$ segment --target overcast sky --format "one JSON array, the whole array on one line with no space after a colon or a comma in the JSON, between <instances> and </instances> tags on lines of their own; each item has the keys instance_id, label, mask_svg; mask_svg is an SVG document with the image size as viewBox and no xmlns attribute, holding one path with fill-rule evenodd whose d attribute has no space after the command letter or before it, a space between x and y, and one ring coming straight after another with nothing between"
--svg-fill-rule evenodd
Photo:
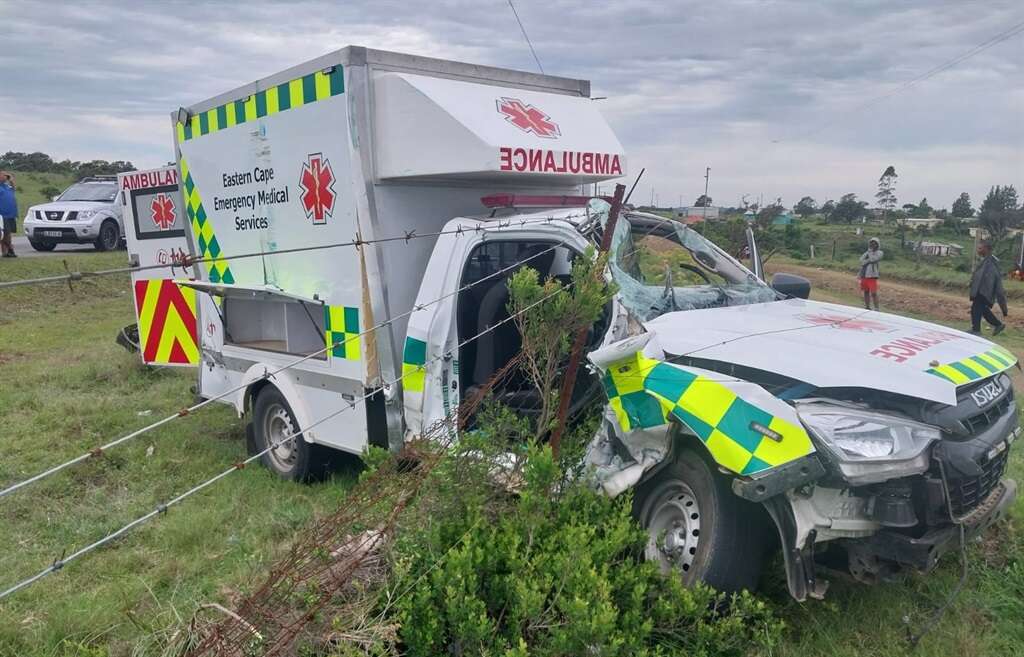
<instances>
[{"instance_id":1,"label":"overcast sky","mask_svg":"<svg viewBox=\"0 0 1024 657\"><path fill-rule=\"evenodd\" d=\"M648 202L653 190L662 205L690 204L703 189L704 166L711 166L710 192L717 204L738 205L743 194L794 203L806 193L821 201L852 191L872 202L878 176L891 163L899 174L897 193L900 204L927 196L933 207L949 206L960 191L969 191L977 206L991 184L1024 184L1024 34L1019 34L909 89L903 84L1024 22L1024 4L1019 1L856 0L679 2L564 0L516 0L516 5L546 73L590 79L593 93L627 150L631 175L648 168L634 200ZM348 0L341 2L47 2L0 0L4 27L0 45L0 151L44 151L60 159L129 159L141 167L160 165L173 157L168 112L349 44L535 71L536 67L506 0L410 2ZM897 89L891 97L863 105Z\"/></svg>"}]
</instances>

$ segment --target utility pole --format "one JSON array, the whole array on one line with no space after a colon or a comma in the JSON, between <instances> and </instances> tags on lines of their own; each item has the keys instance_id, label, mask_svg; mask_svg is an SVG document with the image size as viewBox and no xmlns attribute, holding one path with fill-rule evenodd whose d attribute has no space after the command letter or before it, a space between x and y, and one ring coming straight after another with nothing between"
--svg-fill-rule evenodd
<instances>
[{"instance_id":1,"label":"utility pole","mask_svg":"<svg viewBox=\"0 0 1024 657\"><path fill-rule=\"evenodd\" d=\"M704 200L703 209L703 218L701 230L702 235L706 232L707 212L707 208L709 200L708 195L709 183L710 167L706 167Z\"/></svg>"},{"instance_id":2,"label":"utility pole","mask_svg":"<svg viewBox=\"0 0 1024 657\"><path fill-rule=\"evenodd\" d=\"M652 185L651 192L650 203L650 207L654 208L655 190L653 186Z\"/></svg>"}]
</instances>

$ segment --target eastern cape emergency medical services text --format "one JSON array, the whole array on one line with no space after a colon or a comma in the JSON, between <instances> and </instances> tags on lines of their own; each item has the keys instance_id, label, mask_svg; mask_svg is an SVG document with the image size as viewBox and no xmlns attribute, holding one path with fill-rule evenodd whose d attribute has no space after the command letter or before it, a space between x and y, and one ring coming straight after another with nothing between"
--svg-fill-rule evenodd
<instances>
[{"instance_id":1,"label":"eastern cape emergency medical services text","mask_svg":"<svg viewBox=\"0 0 1024 657\"><path fill-rule=\"evenodd\" d=\"M234 196L223 197L213 196L213 207L214 211L229 211L234 213L234 227L237 231L269 228L269 217L258 214L263 207L287 203L290 197L289 185L279 189L273 186ZM236 187L244 187L257 184L266 185L274 180L274 169L257 167L250 171L244 171L221 173L222 184L225 189ZM242 216L241 210L250 210L249 216Z\"/></svg>"}]
</instances>

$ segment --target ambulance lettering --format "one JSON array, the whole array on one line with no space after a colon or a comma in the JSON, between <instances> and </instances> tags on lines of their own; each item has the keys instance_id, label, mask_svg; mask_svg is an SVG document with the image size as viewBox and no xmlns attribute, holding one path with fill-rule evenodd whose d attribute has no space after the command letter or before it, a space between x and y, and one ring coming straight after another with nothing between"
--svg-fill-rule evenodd
<instances>
[{"instance_id":1,"label":"ambulance lettering","mask_svg":"<svg viewBox=\"0 0 1024 657\"><path fill-rule=\"evenodd\" d=\"M177 185L178 181L177 171L174 169L165 169L161 170L142 172L122 176L122 190L134 190L165 186L170 186Z\"/></svg>"},{"instance_id":2,"label":"ambulance lettering","mask_svg":"<svg viewBox=\"0 0 1024 657\"><path fill-rule=\"evenodd\" d=\"M927 331L910 337L897 339L884 344L869 352L872 355L902 363L931 347L949 341L963 339L959 335L942 331Z\"/></svg>"},{"instance_id":3,"label":"ambulance lettering","mask_svg":"<svg viewBox=\"0 0 1024 657\"><path fill-rule=\"evenodd\" d=\"M500 147L499 152L499 170L506 171L541 173L562 173L596 175L622 175L622 166L619 154L571 151L555 151L543 149Z\"/></svg>"}]
</instances>

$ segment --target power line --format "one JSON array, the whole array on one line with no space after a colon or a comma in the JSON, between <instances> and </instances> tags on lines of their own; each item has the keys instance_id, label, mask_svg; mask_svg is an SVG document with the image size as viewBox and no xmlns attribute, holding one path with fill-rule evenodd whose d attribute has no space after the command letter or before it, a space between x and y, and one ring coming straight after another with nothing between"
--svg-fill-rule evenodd
<instances>
[{"instance_id":1,"label":"power line","mask_svg":"<svg viewBox=\"0 0 1024 657\"><path fill-rule=\"evenodd\" d=\"M915 77L900 84L896 88L863 102L851 108L837 113L841 115L849 115L873 106L889 98L956 66L988 49L1024 32L1024 20L978 44L967 51L953 58L942 63ZM818 133L834 124L834 121L828 121L806 131L785 138L789 140L810 136ZM777 143L784 140L780 139L772 142Z\"/></svg>"},{"instance_id":2,"label":"power line","mask_svg":"<svg viewBox=\"0 0 1024 657\"><path fill-rule=\"evenodd\" d=\"M513 0L508 0L508 4L512 10L526 42L541 73L544 74L544 70L525 28L512 1Z\"/></svg>"},{"instance_id":3,"label":"power line","mask_svg":"<svg viewBox=\"0 0 1024 657\"><path fill-rule=\"evenodd\" d=\"M406 312L391 318L365 330L295 360L272 371L265 371L261 377L230 389L185 408L175 413L48 469L29 478L0 490L0 498L91 458L98 457L110 449L162 426L180 417L184 417L217 401L224 399L261 381L272 379L275 375L321 355L336 347L345 345L382 328L389 326L397 321L467 290L479 284L508 272L544 255L564 246L561 242L507 266L433 300L415 306Z\"/></svg>"},{"instance_id":4,"label":"power line","mask_svg":"<svg viewBox=\"0 0 1024 657\"><path fill-rule=\"evenodd\" d=\"M356 407L377 393L375 390L359 398L349 402L339 409L315 421L303 429L298 429L273 442L264 449L164 503L158 504L156 508L128 523L115 531L67 556L63 556L36 574L19 582L0 593L0 600L29 586L46 576L59 570L72 561L110 542L138 526L166 512L170 507L175 505L237 471L275 449L330 419ZM574 283L570 282L473 336L457 344L453 349L458 349L487 334L555 296L570 289ZM433 363L450 357L450 350L425 361L417 368L403 373L385 386L395 385L408 376L425 370L428 363Z\"/></svg>"}]
</instances>

